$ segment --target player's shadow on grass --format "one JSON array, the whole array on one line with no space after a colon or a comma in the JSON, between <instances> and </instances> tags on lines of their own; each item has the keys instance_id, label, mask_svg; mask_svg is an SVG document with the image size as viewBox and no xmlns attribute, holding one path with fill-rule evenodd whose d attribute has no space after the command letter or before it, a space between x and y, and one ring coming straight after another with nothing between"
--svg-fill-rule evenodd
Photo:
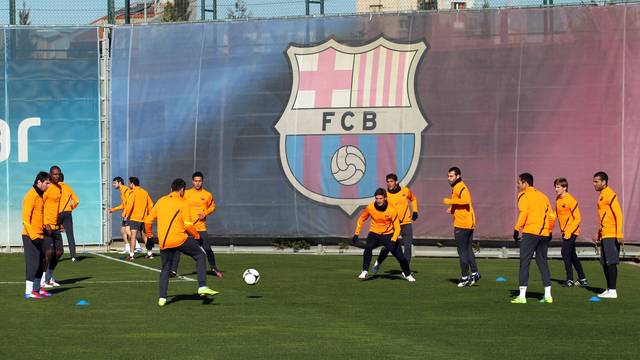
<instances>
[{"instance_id":1,"label":"player's shadow on grass","mask_svg":"<svg viewBox=\"0 0 640 360\"><path fill-rule=\"evenodd\" d=\"M76 262L79 262L90 258L92 257L88 256L81 255L76 257ZM59 260L60 262L71 261L71 258L69 257L64 257Z\"/></svg>"},{"instance_id":2,"label":"player's shadow on grass","mask_svg":"<svg viewBox=\"0 0 640 360\"><path fill-rule=\"evenodd\" d=\"M259 295L250 295L248 296L247 297L247 298L254 299L259 299L263 297Z\"/></svg>"},{"instance_id":3,"label":"player's shadow on grass","mask_svg":"<svg viewBox=\"0 0 640 360\"><path fill-rule=\"evenodd\" d=\"M587 286L583 288L595 294L599 294L605 291L605 289L603 288L597 287Z\"/></svg>"},{"instance_id":4,"label":"player's shadow on grass","mask_svg":"<svg viewBox=\"0 0 640 360\"><path fill-rule=\"evenodd\" d=\"M605 291L605 289L604 288L588 286L574 285L574 287L584 288L586 290L593 293L598 294L599 294ZM557 279L552 278L551 280L561 285L562 284L566 281L565 280ZM575 282L576 284L579 282Z\"/></svg>"},{"instance_id":5,"label":"player's shadow on grass","mask_svg":"<svg viewBox=\"0 0 640 360\"><path fill-rule=\"evenodd\" d=\"M215 303L214 304L214 299L210 297L201 297L200 295L196 294L179 294L181 295L176 295L174 296L167 302L168 304L183 301L201 301L203 306L204 305L219 305Z\"/></svg>"},{"instance_id":6,"label":"player's shadow on grass","mask_svg":"<svg viewBox=\"0 0 640 360\"><path fill-rule=\"evenodd\" d=\"M93 277L86 277L87 276L83 277L72 278L68 279L62 280L57 281L61 284L73 284L84 281L85 280L91 279Z\"/></svg>"},{"instance_id":7,"label":"player's shadow on grass","mask_svg":"<svg viewBox=\"0 0 640 360\"><path fill-rule=\"evenodd\" d=\"M373 275L364 280L365 281L370 281L379 279L396 280L405 280L399 275L388 274L384 273L386 274L379 274Z\"/></svg>"},{"instance_id":8,"label":"player's shadow on grass","mask_svg":"<svg viewBox=\"0 0 640 360\"><path fill-rule=\"evenodd\" d=\"M539 300L541 300L544 298L544 294L539 292L535 292L527 291L527 298L535 298ZM510 290L510 295L511 297L515 297L519 296L519 290Z\"/></svg>"},{"instance_id":9,"label":"player's shadow on grass","mask_svg":"<svg viewBox=\"0 0 640 360\"><path fill-rule=\"evenodd\" d=\"M448 281L453 284L457 284L456 285L460 282L460 279L449 278Z\"/></svg>"},{"instance_id":10,"label":"player's shadow on grass","mask_svg":"<svg viewBox=\"0 0 640 360\"><path fill-rule=\"evenodd\" d=\"M74 287L66 287L62 288L62 287L51 289L48 290L48 292L55 295L58 294L74 289L81 289L85 287L81 286L76 286Z\"/></svg>"},{"instance_id":11,"label":"player's shadow on grass","mask_svg":"<svg viewBox=\"0 0 640 360\"><path fill-rule=\"evenodd\" d=\"M399 270L395 269L393 270L389 270L385 271L386 274L393 275L400 275L402 274L402 270ZM412 274L419 274L419 271L415 270L412 270Z\"/></svg>"}]
</instances>

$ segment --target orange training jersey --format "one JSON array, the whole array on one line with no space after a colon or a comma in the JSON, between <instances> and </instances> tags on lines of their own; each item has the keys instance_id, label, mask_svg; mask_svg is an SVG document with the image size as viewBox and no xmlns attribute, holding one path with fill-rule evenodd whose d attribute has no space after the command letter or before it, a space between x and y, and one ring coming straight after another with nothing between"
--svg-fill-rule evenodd
<instances>
[{"instance_id":1,"label":"orange training jersey","mask_svg":"<svg viewBox=\"0 0 640 360\"><path fill-rule=\"evenodd\" d=\"M608 185L600 192L600 196L597 203L598 217L600 226L599 227L601 238L612 238L623 239L623 217L621 207L616 194Z\"/></svg>"},{"instance_id":2,"label":"orange training jersey","mask_svg":"<svg viewBox=\"0 0 640 360\"><path fill-rule=\"evenodd\" d=\"M153 206L153 202L150 197L146 190L140 187L134 187L130 192L126 202L125 211L124 209L123 215L128 218L132 221L143 222L145 217L151 210Z\"/></svg>"},{"instance_id":3,"label":"orange training jersey","mask_svg":"<svg viewBox=\"0 0 640 360\"><path fill-rule=\"evenodd\" d=\"M387 204L386 208L383 210L376 209L375 202L368 205L358 219L355 232L356 236L360 234L362 226L367 219L371 217L369 232L379 234L393 234L391 240L395 242L400 234L400 224L397 211L394 207Z\"/></svg>"},{"instance_id":4,"label":"orange training jersey","mask_svg":"<svg viewBox=\"0 0 640 360\"><path fill-rule=\"evenodd\" d=\"M573 235L580 235L580 230L581 216L577 201L572 195L565 191L564 196L558 196L556 199L556 211L557 219L563 237L569 238Z\"/></svg>"},{"instance_id":5,"label":"orange training jersey","mask_svg":"<svg viewBox=\"0 0 640 360\"><path fill-rule=\"evenodd\" d=\"M398 185L395 190L387 190L387 202L395 208L398 213L400 224L403 225L412 223L412 212L418 212L418 208L417 199L408 187L401 187ZM411 206L408 205L410 201Z\"/></svg>"},{"instance_id":6,"label":"orange training jersey","mask_svg":"<svg viewBox=\"0 0 640 360\"><path fill-rule=\"evenodd\" d=\"M530 185L526 190L518 194L518 203L519 215L514 229L519 230L522 228L522 233L544 236L548 236L552 227L555 216L551 208L549 200L547 196Z\"/></svg>"},{"instance_id":7,"label":"orange training jersey","mask_svg":"<svg viewBox=\"0 0 640 360\"><path fill-rule=\"evenodd\" d=\"M189 202L192 221L197 231L206 231L206 217L214 212L216 209L212 194L204 188L197 190L193 188L185 190L184 197ZM203 214L205 217L202 221L198 221L199 214Z\"/></svg>"},{"instance_id":8,"label":"orange training jersey","mask_svg":"<svg viewBox=\"0 0 640 360\"><path fill-rule=\"evenodd\" d=\"M62 191L61 198L61 212L70 212L76 208L79 204L79 200L72 188L63 182L59 182Z\"/></svg>"},{"instance_id":9,"label":"orange training jersey","mask_svg":"<svg viewBox=\"0 0 640 360\"><path fill-rule=\"evenodd\" d=\"M22 235L27 235L32 240L40 239L44 238L43 217L44 219L44 202L41 194L33 187L26 193L26 194L23 200L22 209L22 218L23 226Z\"/></svg>"},{"instance_id":10,"label":"orange training jersey","mask_svg":"<svg viewBox=\"0 0 640 360\"><path fill-rule=\"evenodd\" d=\"M111 208L111 211L114 212L120 210L124 210L124 209L126 205L126 200L129 194L130 190L127 186L121 184L119 188L121 200L121 204L115 207Z\"/></svg>"},{"instance_id":11,"label":"orange training jersey","mask_svg":"<svg viewBox=\"0 0 640 360\"><path fill-rule=\"evenodd\" d=\"M60 201L62 193L62 187L58 184L51 183L48 189L44 192L43 196L44 208L44 225L49 225L53 231L58 229L59 214L61 213L61 206Z\"/></svg>"},{"instance_id":12,"label":"orange training jersey","mask_svg":"<svg viewBox=\"0 0 640 360\"><path fill-rule=\"evenodd\" d=\"M476 222L475 215L472 205L470 193L468 188L464 182L460 180L452 187L451 206L451 211L454 221L454 227L466 229L475 229Z\"/></svg>"},{"instance_id":13,"label":"orange training jersey","mask_svg":"<svg viewBox=\"0 0 640 360\"><path fill-rule=\"evenodd\" d=\"M199 236L191 221L189 202L177 192L173 192L159 199L149 214L145 218L146 232L150 232L152 224L156 218L158 222L157 228L159 244L161 249L180 247L188 238L188 233L198 239Z\"/></svg>"}]
</instances>

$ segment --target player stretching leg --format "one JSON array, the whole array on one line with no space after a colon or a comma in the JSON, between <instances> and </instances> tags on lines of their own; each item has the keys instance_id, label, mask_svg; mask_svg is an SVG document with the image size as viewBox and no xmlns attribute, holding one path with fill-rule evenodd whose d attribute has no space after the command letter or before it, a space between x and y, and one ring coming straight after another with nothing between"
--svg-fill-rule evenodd
<instances>
[{"instance_id":1,"label":"player stretching leg","mask_svg":"<svg viewBox=\"0 0 640 360\"><path fill-rule=\"evenodd\" d=\"M380 188L375 191L375 201L367 206L358 219L352 243L356 242L361 231L362 226L367 219L371 216L371 220L365 248L363 255L363 269L358 278L362 280L366 279L368 275L368 269L371 262L373 249L381 245L394 255L401 266L403 273L403 277L410 282L416 282L415 278L412 276L409 264L402 251L397 241L400 231L400 222L398 218L398 214L394 207L388 204L386 192L384 189Z\"/></svg>"},{"instance_id":2,"label":"player stretching leg","mask_svg":"<svg viewBox=\"0 0 640 360\"><path fill-rule=\"evenodd\" d=\"M404 255L410 264L412 256L413 236L412 222L418 219L418 206L417 199L408 187L401 187L398 183L398 179L396 174L391 173L386 176L387 190L387 195L388 203L395 208L398 214L400 223L400 236L404 245ZM371 272L374 274L378 272L380 266L389 254L389 251L384 247L380 252Z\"/></svg>"}]
</instances>

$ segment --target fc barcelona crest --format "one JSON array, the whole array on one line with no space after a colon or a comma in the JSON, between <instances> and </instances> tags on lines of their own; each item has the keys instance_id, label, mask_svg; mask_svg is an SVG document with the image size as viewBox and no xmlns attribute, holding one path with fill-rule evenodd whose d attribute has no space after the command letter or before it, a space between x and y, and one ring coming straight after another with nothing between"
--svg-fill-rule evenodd
<instances>
[{"instance_id":1,"label":"fc barcelona crest","mask_svg":"<svg viewBox=\"0 0 640 360\"><path fill-rule=\"evenodd\" d=\"M426 43L422 41L408 44L395 43L381 37L366 45L354 47L343 45L331 39L319 45L308 47L290 45L286 52L293 74L292 91L287 105L275 128L280 135L279 150L282 167L291 184L304 196L324 204L338 206L351 215L357 208L370 202L376 188L383 186L387 173L397 173L401 185L407 185L415 175L421 151L421 133L429 126L418 105L415 92L416 70L427 49Z\"/></svg>"}]
</instances>

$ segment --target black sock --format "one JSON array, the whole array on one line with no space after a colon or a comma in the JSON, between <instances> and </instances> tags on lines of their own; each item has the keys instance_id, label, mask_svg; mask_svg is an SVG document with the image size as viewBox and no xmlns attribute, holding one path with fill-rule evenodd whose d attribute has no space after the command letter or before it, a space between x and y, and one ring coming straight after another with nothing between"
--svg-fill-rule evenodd
<instances>
[{"instance_id":1,"label":"black sock","mask_svg":"<svg viewBox=\"0 0 640 360\"><path fill-rule=\"evenodd\" d=\"M617 265L613 264L614 265L608 265L609 279L609 289L616 289L617 281Z\"/></svg>"}]
</instances>

